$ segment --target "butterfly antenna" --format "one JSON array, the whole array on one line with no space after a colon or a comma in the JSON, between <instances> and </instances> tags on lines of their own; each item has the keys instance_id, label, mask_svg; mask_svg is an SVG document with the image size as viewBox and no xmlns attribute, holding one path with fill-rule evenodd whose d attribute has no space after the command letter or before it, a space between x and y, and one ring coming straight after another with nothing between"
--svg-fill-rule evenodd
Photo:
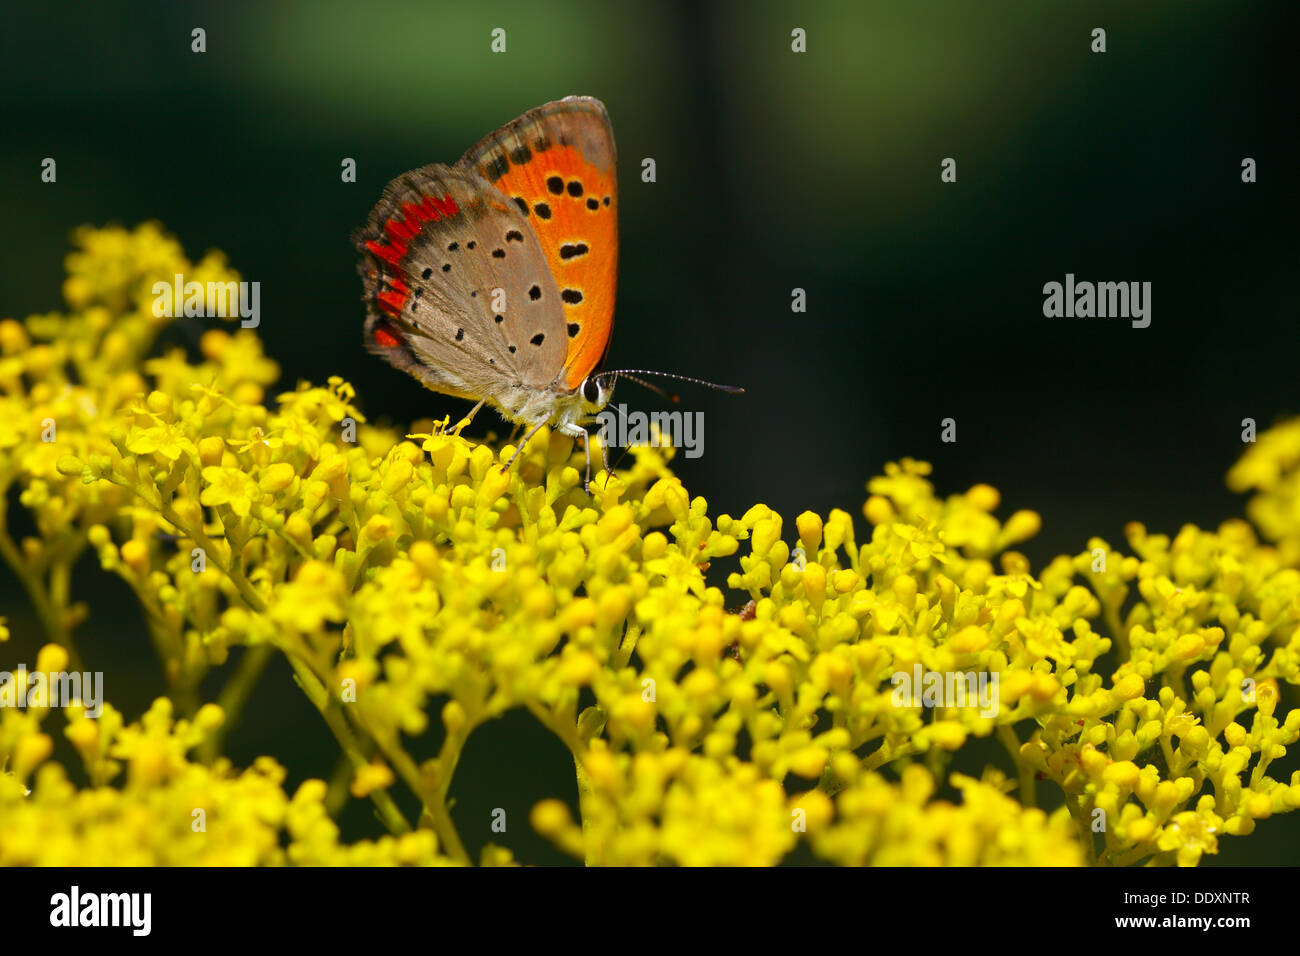
<instances>
[{"instance_id":1,"label":"butterfly antenna","mask_svg":"<svg viewBox=\"0 0 1300 956\"><path fill-rule=\"evenodd\" d=\"M673 373L660 372L651 370L614 370L601 373L600 378L623 376L654 390L660 391L647 383L639 381L635 376L647 375L663 377L698 385L731 394L739 394L745 392L742 387L714 383L700 379Z\"/></svg>"},{"instance_id":2,"label":"butterfly antenna","mask_svg":"<svg viewBox=\"0 0 1300 956\"><path fill-rule=\"evenodd\" d=\"M625 378L655 393L660 395L674 403L680 402L680 397L678 394L669 392L662 388L633 375L622 373L619 377Z\"/></svg>"}]
</instances>

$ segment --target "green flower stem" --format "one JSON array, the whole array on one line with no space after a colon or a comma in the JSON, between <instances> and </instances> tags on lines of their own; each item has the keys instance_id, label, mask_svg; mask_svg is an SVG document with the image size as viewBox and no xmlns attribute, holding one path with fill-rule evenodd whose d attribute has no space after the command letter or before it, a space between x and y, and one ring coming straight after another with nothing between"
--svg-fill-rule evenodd
<instances>
[{"instance_id":1,"label":"green flower stem","mask_svg":"<svg viewBox=\"0 0 1300 956\"><path fill-rule=\"evenodd\" d=\"M53 566L48 590L38 570L31 568L6 529L7 509L4 502L7 487L0 490L0 554L22 584L29 597L48 640L64 648L69 658L69 667L75 671L84 670L79 652L71 636L66 619L70 570L64 562L56 562Z\"/></svg>"},{"instance_id":2,"label":"green flower stem","mask_svg":"<svg viewBox=\"0 0 1300 956\"><path fill-rule=\"evenodd\" d=\"M1017 770L1021 800L1026 807L1037 807L1036 796L1036 780L1033 767L1028 764L1020 753L1020 742L1011 725L1003 724L996 729L999 739L1010 755Z\"/></svg>"},{"instance_id":3,"label":"green flower stem","mask_svg":"<svg viewBox=\"0 0 1300 956\"><path fill-rule=\"evenodd\" d=\"M437 761L439 772L437 791L437 802L445 806L452 779L464 746L469 736L478 725L476 721L468 721L454 733L448 732L441 747Z\"/></svg>"},{"instance_id":4,"label":"green flower stem","mask_svg":"<svg viewBox=\"0 0 1300 956\"><path fill-rule=\"evenodd\" d=\"M70 583L71 571L84 548L86 541L85 536L79 536L80 540L72 545L66 554L54 559L50 566L49 577L49 592L53 606L65 612L71 607Z\"/></svg>"},{"instance_id":5,"label":"green flower stem","mask_svg":"<svg viewBox=\"0 0 1300 956\"><path fill-rule=\"evenodd\" d=\"M1178 665L1171 665L1165 672L1165 684L1173 689L1178 698L1186 702L1189 698L1185 685L1184 677L1187 667L1186 663Z\"/></svg>"},{"instance_id":6,"label":"green flower stem","mask_svg":"<svg viewBox=\"0 0 1300 956\"><path fill-rule=\"evenodd\" d=\"M585 866L599 866L603 855L594 830L593 815L589 811L594 792L592 783L582 764L582 757L587 749L578 735L576 727L565 723L536 703L530 701L527 705L530 712L546 727L560 739L570 751L574 761L579 799L579 809L584 837Z\"/></svg>"},{"instance_id":7,"label":"green flower stem","mask_svg":"<svg viewBox=\"0 0 1300 956\"><path fill-rule=\"evenodd\" d=\"M199 706L197 686L203 674L189 675L183 666L183 640L156 612L145 594L137 593L146 616L145 624L175 704L178 714L192 718Z\"/></svg>"},{"instance_id":8,"label":"green flower stem","mask_svg":"<svg viewBox=\"0 0 1300 956\"><path fill-rule=\"evenodd\" d=\"M1252 788L1258 787L1267 772L1268 766L1274 761L1274 756L1272 752L1266 749L1260 753L1259 760L1256 766L1251 773L1250 784Z\"/></svg>"},{"instance_id":9,"label":"green flower stem","mask_svg":"<svg viewBox=\"0 0 1300 956\"><path fill-rule=\"evenodd\" d=\"M361 751L355 737L339 709L335 707L324 687L304 662L295 655L286 655L295 673L298 684L321 714L354 769L366 766L368 761ZM411 827L386 790L371 791L370 797L376 806L382 821L393 834L410 833Z\"/></svg>"},{"instance_id":10,"label":"green flower stem","mask_svg":"<svg viewBox=\"0 0 1300 956\"><path fill-rule=\"evenodd\" d=\"M867 771L875 771L885 764L894 760L917 753L915 746L909 739L896 748L891 748L887 742L883 743L880 748L863 758L860 766Z\"/></svg>"},{"instance_id":11,"label":"green flower stem","mask_svg":"<svg viewBox=\"0 0 1300 956\"><path fill-rule=\"evenodd\" d=\"M1079 832L1080 843L1087 856L1088 865L1096 865L1097 860L1092 833L1084 808L1079 803L1078 794L1065 793L1065 803Z\"/></svg>"},{"instance_id":12,"label":"green flower stem","mask_svg":"<svg viewBox=\"0 0 1300 956\"><path fill-rule=\"evenodd\" d=\"M340 754L328 781L328 788L325 802L326 810L330 817L336 820L350 798L349 786L354 770L352 763L345 754Z\"/></svg>"},{"instance_id":13,"label":"green flower stem","mask_svg":"<svg viewBox=\"0 0 1300 956\"><path fill-rule=\"evenodd\" d=\"M528 709L542 724L559 738L570 751L574 758L580 760L587 750L577 733L576 726L571 723L566 724L535 701L528 701L527 705Z\"/></svg>"},{"instance_id":14,"label":"green flower stem","mask_svg":"<svg viewBox=\"0 0 1300 956\"><path fill-rule=\"evenodd\" d=\"M576 754L574 759L579 797L579 805L584 841L584 862L587 867L602 865L603 850L594 827L593 815L589 811L591 802L594 796L594 787Z\"/></svg>"},{"instance_id":15,"label":"green flower stem","mask_svg":"<svg viewBox=\"0 0 1300 956\"><path fill-rule=\"evenodd\" d=\"M420 797L438 835L441 847L453 858L469 866L471 861L440 792L444 786L443 781L431 792L418 768L408 754L399 746L385 746L383 741L377 740L380 750L409 787Z\"/></svg>"},{"instance_id":16,"label":"green flower stem","mask_svg":"<svg viewBox=\"0 0 1300 956\"><path fill-rule=\"evenodd\" d=\"M342 495L338 503L338 513L346 528L351 532L355 548L359 548L361 535L361 527L354 507L348 495Z\"/></svg>"},{"instance_id":17,"label":"green flower stem","mask_svg":"<svg viewBox=\"0 0 1300 956\"><path fill-rule=\"evenodd\" d=\"M371 740L414 794L420 799L444 850L459 862L470 865L471 861L447 808L445 798L450 775L443 774L447 779L431 790L424 776L406 751L399 744L369 730L354 709L340 709L310 664L310 649L299 639L295 639L299 648L281 647L294 669L301 686L329 724L337 739L357 769L368 763L356 743L350 724L355 726ZM375 790L369 795L382 809L384 804L395 806L385 790Z\"/></svg>"},{"instance_id":18,"label":"green flower stem","mask_svg":"<svg viewBox=\"0 0 1300 956\"><path fill-rule=\"evenodd\" d=\"M1119 867L1129 866L1152 854L1151 850L1144 846L1130 848L1120 853L1113 853L1109 849L1102 852L1098 857L1096 862L1100 865Z\"/></svg>"},{"instance_id":19,"label":"green flower stem","mask_svg":"<svg viewBox=\"0 0 1300 956\"><path fill-rule=\"evenodd\" d=\"M110 473L101 477L126 489L158 513L187 537L196 542L204 551L210 561L230 579L249 608L260 614L266 611L265 603L239 568L238 560L233 543L231 543L231 561L223 565L219 558L220 552L202 528L192 528L177 513L171 505L160 498L152 500L143 493L139 487Z\"/></svg>"},{"instance_id":20,"label":"green flower stem","mask_svg":"<svg viewBox=\"0 0 1300 956\"><path fill-rule=\"evenodd\" d=\"M231 729L236 725L242 709L273 653L268 646L255 646L250 648L236 673L224 689L218 701L225 711L227 719L214 735L206 741L201 752L206 759L214 759L221 751ZM221 554L201 526L193 529L162 497L153 502L132 485L110 478L116 483L129 489L183 534L203 548L210 561L231 581L248 607L258 613L265 613L266 605L243 574L232 545L231 561L224 565L221 560Z\"/></svg>"},{"instance_id":21,"label":"green flower stem","mask_svg":"<svg viewBox=\"0 0 1300 956\"><path fill-rule=\"evenodd\" d=\"M846 782L839 778L828 765L819 780L817 787L828 796L833 796L843 790L847 786Z\"/></svg>"},{"instance_id":22,"label":"green flower stem","mask_svg":"<svg viewBox=\"0 0 1300 956\"><path fill-rule=\"evenodd\" d=\"M119 567L116 573L133 591L143 610L147 629L156 654L163 667L164 676L176 697L176 702L179 712L192 717L198 707L197 687L204 674L187 675L181 667L184 654L184 638L179 629L169 626L163 609L155 600L151 592L144 588L133 573ZM168 666L172 660L178 665L174 675Z\"/></svg>"},{"instance_id":23,"label":"green flower stem","mask_svg":"<svg viewBox=\"0 0 1300 956\"><path fill-rule=\"evenodd\" d=\"M638 638L641 632L641 627L634 622L629 621L626 632L619 647L611 660L611 668L617 670L627 666L635 649Z\"/></svg>"},{"instance_id":24,"label":"green flower stem","mask_svg":"<svg viewBox=\"0 0 1300 956\"><path fill-rule=\"evenodd\" d=\"M1169 742L1169 737L1162 736L1160 740L1160 751L1165 757L1165 766L1169 769L1170 773L1174 773L1174 767L1178 762L1174 757L1174 745Z\"/></svg>"},{"instance_id":25,"label":"green flower stem","mask_svg":"<svg viewBox=\"0 0 1300 956\"><path fill-rule=\"evenodd\" d=\"M1123 628L1119 616L1118 607L1099 595L1103 609L1103 615L1114 642L1114 646L1118 654L1120 660L1131 660L1131 655L1128 634Z\"/></svg>"},{"instance_id":26,"label":"green flower stem","mask_svg":"<svg viewBox=\"0 0 1300 956\"><path fill-rule=\"evenodd\" d=\"M267 643L247 647L234 673L222 689L216 701L226 715L225 721L204 742L199 752L204 762L210 762L222 753L229 734L236 725L246 703L275 652L275 647Z\"/></svg>"}]
</instances>

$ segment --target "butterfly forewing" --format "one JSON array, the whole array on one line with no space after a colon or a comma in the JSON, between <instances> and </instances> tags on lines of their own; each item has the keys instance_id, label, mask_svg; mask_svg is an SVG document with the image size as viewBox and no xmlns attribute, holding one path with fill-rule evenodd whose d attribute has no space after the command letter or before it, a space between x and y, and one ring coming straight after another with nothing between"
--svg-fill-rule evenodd
<instances>
[{"instance_id":1,"label":"butterfly forewing","mask_svg":"<svg viewBox=\"0 0 1300 956\"><path fill-rule=\"evenodd\" d=\"M464 154L457 167L474 171L496 187L525 219L541 244L562 305L564 334L567 342L562 385L574 391L605 357L612 330L618 254L616 154L611 125L602 103L590 97L571 97L535 108L481 141Z\"/></svg>"},{"instance_id":2,"label":"butterfly forewing","mask_svg":"<svg viewBox=\"0 0 1300 956\"><path fill-rule=\"evenodd\" d=\"M359 268L370 313L366 329L367 347L437 390L472 398L495 396L505 385L544 389L564 374L568 339L564 309L546 254L521 211L473 170L434 164L404 174L388 184L364 228L353 237L364 258Z\"/></svg>"}]
</instances>

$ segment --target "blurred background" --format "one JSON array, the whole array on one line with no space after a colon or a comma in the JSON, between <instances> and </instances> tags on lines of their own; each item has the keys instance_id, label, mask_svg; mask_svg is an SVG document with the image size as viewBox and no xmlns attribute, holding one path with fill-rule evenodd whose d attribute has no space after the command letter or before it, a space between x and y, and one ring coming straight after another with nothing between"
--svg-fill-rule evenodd
<instances>
[{"instance_id":1,"label":"blurred background","mask_svg":"<svg viewBox=\"0 0 1300 956\"><path fill-rule=\"evenodd\" d=\"M62 262L73 226L159 219L194 257L215 246L261 291L265 350L283 367L282 387L339 374L354 383L367 416L399 423L466 410L363 352L356 258L348 240L392 177L427 162L451 162L484 134L537 104L577 92L606 102L620 151L622 263L611 367L660 369L745 386L739 398L686 387L681 408L705 411L704 457L676 462L681 478L718 513L740 514L760 500L786 516L843 507L860 520L865 480L904 455L930 460L943 494L985 481L1002 491L1002 513L1032 507L1044 516L1043 533L1023 548L1037 566L1099 534L1119 546L1126 521L1173 534L1187 521L1210 527L1243 511L1222 478L1240 452L1243 417L1266 426L1296 411L1296 98L1294 4L1202 2L877 2L446 2L52 3L8 6L0 43L0 201L3 211L0 315L20 317L61 307ZM505 805L516 823L505 841L527 862L563 861L525 826L527 810L544 795L574 796L571 765L558 743L520 717L483 728L456 774L457 818L472 854L492 835L466 821ZM87 559L74 584L93 612L78 637L89 666L137 675L109 695L133 719L164 686L128 591ZM336 745L284 669L271 669L230 747L237 763L270 751L290 767L290 785L331 768ZM1043 284L1081 279L1152 282L1152 323L1043 318ZM1254 838L1225 840L1205 865L1295 863L1300 814L1263 822ZM40 634L14 579L0 573L17 659L33 661ZM350 837L379 832L365 805L351 805L343 822ZM646 411L663 406L658 397L625 383L616 398ZM40 161L57 158L58 184L40 183ZM358 183L340 182L342 158L357 160ZM1242 158L1257 160L1258 183L1241 183ZM943 158L957 160L957 183L939 182ZM192 28L206 29L207 53L190 52ZM640 182L642 158L656 159L657 183ZM807 313L791 314L791 289L806 290ZM940 442L940 421L956 419L957 443ZM1106 29L1107 53L1089 51L1094 27ZM490 52L492 29L506 29L507 52ZM791 52L793 28L806 30L807 53Z\"/></svg>"}]
</instances>

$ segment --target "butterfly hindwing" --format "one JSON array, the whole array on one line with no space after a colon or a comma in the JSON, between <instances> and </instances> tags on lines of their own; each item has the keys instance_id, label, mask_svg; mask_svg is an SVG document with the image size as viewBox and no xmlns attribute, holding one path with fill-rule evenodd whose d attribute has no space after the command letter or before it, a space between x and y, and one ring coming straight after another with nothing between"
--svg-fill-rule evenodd
<instances>
[{"instance_id":1,"label":"butterfly hindwing","mask_svg":"<svg viewBox=\"0 0 1300 956\"><path fill-rule=\"evenodd\" d=\"M612 331L618 254L616 153L611 126L603 104L591 97L570 97L534 109L486 137L463 155L456 168L471 170L492 184L525 218L542 247L563 307L563 326L567 345L562 384L570 390L576 390L606 355Z\"/></svg>"},{"instance_id":2,"label":"butterfly hindwing","mask_svg":"<svg viewBox=\"0 0 1300 956\"><path fill-rule=\"evenodd\" d=\"M353 237L364 258L359 267L369 312L366 328L367 347L437 390L474 399L497 395L504 386L545 388L563 374L567 352L564 310L545 253L521 212L474 171L434 164L406 173L389 183L364 228Z\"/></svg>"}]
</instances>

